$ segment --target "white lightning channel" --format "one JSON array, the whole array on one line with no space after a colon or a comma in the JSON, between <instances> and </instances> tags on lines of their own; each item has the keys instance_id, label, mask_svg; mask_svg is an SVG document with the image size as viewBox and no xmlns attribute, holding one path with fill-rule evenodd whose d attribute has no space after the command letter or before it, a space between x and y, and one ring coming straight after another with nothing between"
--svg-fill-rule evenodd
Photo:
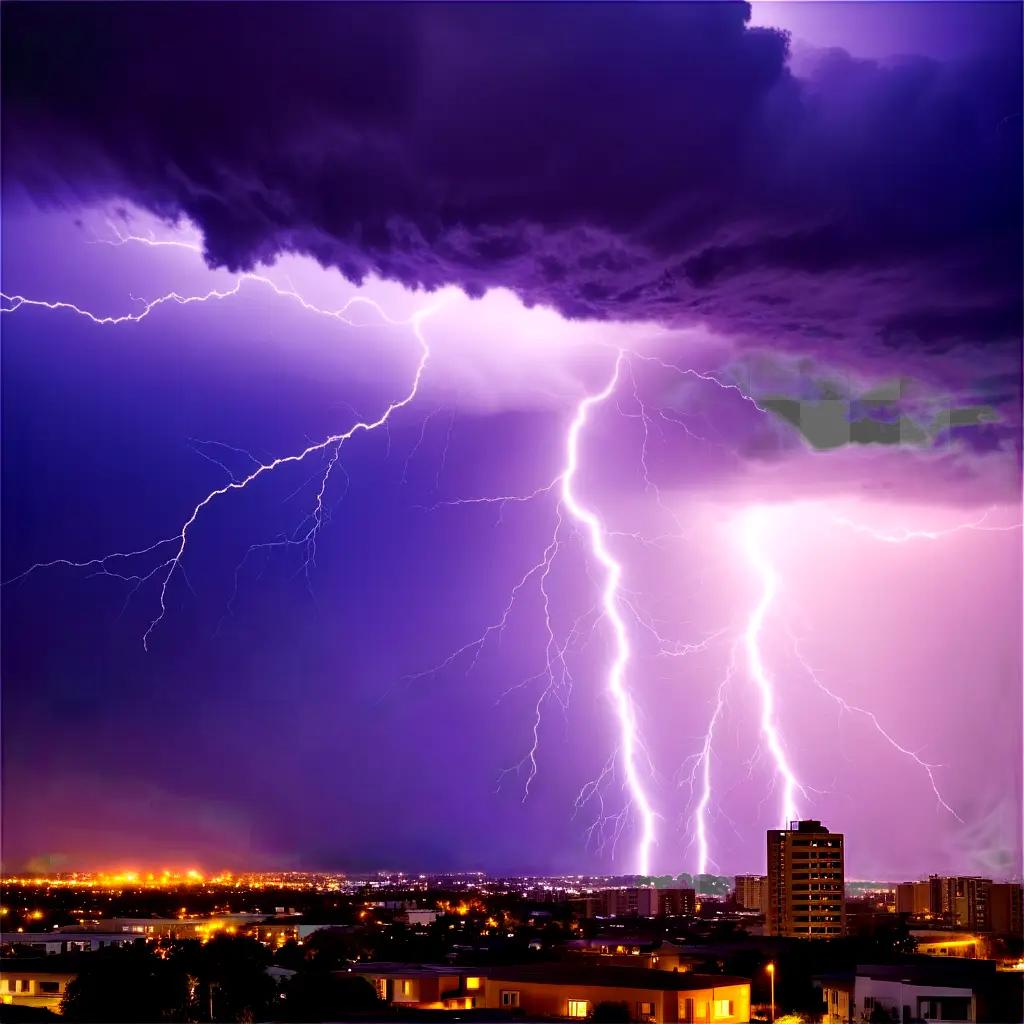
<instances>
[{"instance_id":1,"label":"white lightning channel","mask_svg":"<svg viewBox=\"0 0 1024 1024\"><path fill-rule=\"evenodd\" d=\"M797 794L806 797L806 792L792 770L779 733L775 718L775 694L773 680L765 664L761 648L761 638L767 615L778 592L778 580L776 571L763 552L759 526L760 517L757 510L751 510L743 519L741 530L743 551L751 570L761 585L760 598L751 613L743 637L749 673L758 690L761 701L761 734L774 761L777 775L782 783L780 812L783 828L798 819Z\"/></svg>"},{"instance_id":2,"label":"white lightning channel","mask_svg":"<svg viewBox=\"0 0 1024 1024\"><path fill-rule=\"evenodd\" d=\"M561 480L561 500L569 514L588 533L592 555L606 573L601 595L602 609L613 634L614 652L606 683L612 700L620 731L620 752L625 783L640 823L640 837L636 856L637 872L645 875L650 873L651 849L655 841L655 815L638 768L639 741L636 709L628 689L627 673L631 652L629 635L621 609L620 588L623 572L622 567L608 548L605 529L597 514L581 503L574 490L579 464L579 441L590 412L609 398L618 384L625 357L621 350L616 359L613 372L603 389L582 399L577 408L566 437L565 467Z\"/></svg>"}]
</instances>

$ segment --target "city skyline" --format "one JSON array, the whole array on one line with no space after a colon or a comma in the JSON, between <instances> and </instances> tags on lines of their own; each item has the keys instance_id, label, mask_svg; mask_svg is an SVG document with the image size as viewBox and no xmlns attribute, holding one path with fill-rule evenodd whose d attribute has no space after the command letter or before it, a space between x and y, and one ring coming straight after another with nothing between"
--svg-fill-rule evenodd
<instances>
[{"instance_id":1,"label":"city skyline","mask_svg":"<svg viewBox=\"0 0 1024 1024\"><path fill-rule=\"evenodd\" d=\"M249 8L243 25L228 7L69 7L4 9L3 346L4 871L47 869L483 870L492 876L739 874L765 871L765 831L812 818L844 836L847 879L1021 878L1020 99L1019 6L948 4L927 21L901 7L851 5L842 19L771 4L579 7L361 7ZM154 36L167 52L130 68L113 59Z\"/></svg>"}]
</instances>

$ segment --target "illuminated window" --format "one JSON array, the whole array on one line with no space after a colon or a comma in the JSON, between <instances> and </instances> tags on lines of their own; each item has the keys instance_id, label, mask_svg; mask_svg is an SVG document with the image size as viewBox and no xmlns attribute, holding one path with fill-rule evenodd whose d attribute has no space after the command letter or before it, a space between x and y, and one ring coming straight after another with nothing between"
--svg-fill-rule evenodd
<instances>
[{"instance_id":1,"label":"illuminated window","mask_svg":"<svg viewBox=\"0 0 1024 1024\"><path fill-rule=\"evenodd\" d=\"M409 980L402 980L402 993L407 996L412 994L412 982Z\"/></svg>"},{"instance_id":2,"label":"illuminated window","mask_svg":"<svg viewBox=\"0 0 1024 1024\"><path fill-rule=\"evenodd\" d=\"M643 1002L638 1003L638 1016L643 1019L653 1018L655 1013L654 1002Z\"/></svg>"},{"instance_id":3,"label":"illuminated window","mask_svg":"<svg viewBox=\"0 0 1024 1024\"><path fill-rule=\"evenodd\" d=\"M467 990L475 990L480 988L481 980L479 977L467 977L465 980Z\"/></svg>"},{"instance_id":4,"label":"illuminated window","mask_svg":"<svg viewBox=\"0 0 1024 1024\"><path fill-rule=\"evenodd\" d=\"M724 999L720 1000L715 1000L713 1004L713 1014L715 1018L720 1019L732 1016L733 1010L733 1004L731 1000Z\"/></svg>"},{"instance_id":5,"label":"illuminated window","mask_svg":"<svg viewBox=\"0 0 1024 1024\"><path fill-rule=\"evenodd\" d=\"M520 991L513 991L503 990L500 994L501 1007L519 1007L520 1003Z\"/></svg>"},{"instance_id":6,"label":"illuminated window","mask_svg":"<svg viewBox=\"0 0 1024 1024\"><path fill-rule=\"evenodd\" d=\"M585 1000L568 1000L568 1011L567 1016L571 1018L586 1018L588 1014L588 1002Z\"/></svg>"}]
</instances>

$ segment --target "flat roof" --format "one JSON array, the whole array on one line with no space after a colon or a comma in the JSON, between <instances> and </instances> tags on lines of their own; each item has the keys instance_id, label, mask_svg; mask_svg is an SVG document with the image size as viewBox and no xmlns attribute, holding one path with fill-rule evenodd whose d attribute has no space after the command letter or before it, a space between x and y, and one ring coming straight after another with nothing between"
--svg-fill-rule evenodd
<instances>
[{"instance_id":1,"label":"flat roof","mask_svg":"<svg viewBox=\"0 0 1024 1024\"><path fill-rule=\"evenodd\" d=\"M489 968L484 972L488 978L498 981L641 989L667 991L688 991L735 985L749 985L749 979L736 976L667 971L630 966L553 963Z\"/></svg>"},{"instance_id":2,"label":"flat roof","mask_svg":"<svg viewBox=\"0 0 1024 1024\"><path fill-rule=\"evenodd\" d=\"M65 941L80 941L92 939L107 939L131 942L140 940L142 936L122 931L55 931L46 932L8 932L0 933L0 944L16 944L23 943Z\"/></svg>"},{"instance_id":3,"label":"flat roof","mask_svg":"<svg viewBox=\"0 0 1024 1024\"><path fill-rule=\"evenodd\" d=\"M484 976L487 972L485 968L476 969L460 966L391 962L371 962L355 964L351 968L351 973L379 976L414 977L463 976Z\"/></svg>"}]
</instances>

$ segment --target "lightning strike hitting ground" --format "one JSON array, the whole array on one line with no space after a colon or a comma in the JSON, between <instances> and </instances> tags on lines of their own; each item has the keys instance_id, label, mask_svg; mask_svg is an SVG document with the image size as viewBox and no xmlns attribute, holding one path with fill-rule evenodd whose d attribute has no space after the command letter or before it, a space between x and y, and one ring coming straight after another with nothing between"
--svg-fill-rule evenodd
<instances>
[{"instance_id":1,"label":"lightning strike hitting ground","mask_svg":"<svg viewBox=\"0 0 1024 1024\"><path fill-rule=\"evenodd\" d=\"M759 511L755 509L747 513L740 528L742 547L751 571L761 588L761 595L750 616L743 638L749 673L759 692L761 703L761 732L775 765L776 773L782 784L780 811L782 828L799 818L796 797L798 793L806 798L806 792L792 770L781 739L775 718L775 690L773 680L765 664L761 648L761 638L767 616L778 591L777 573L764 554Z\"/></svg>"},{"instance_id":2,"label":"lightning strike hitting ground","mask_svg":"<svg viewBox=\"0 0 1024 1024\"><path fill-rule=\"evenodd\" d=\"M714 708L698 754L691 758L692 767L687 781L690 793L690 804L696 789L698 773L701 781L700 796L692 816L692 841L697 847L697 874L706 874L712 862L710 854L710 842L707 829L712 795L712 773L711 761L715 731L725 706L727 690L735 674L736 662L736 646L734 644L727 669L716 691Z\"/></svg>"},{"instance_id":3,"label":"lightning strike hitting ground","mask_svg":"<svg viewBox=\"0 0 1024 1024\"><path fill-rule=\"evenodd\" d=\"M640 823L640 837L636 859L638 873L650 874L651 847L655 841L655 815L638 768L639 741L636 709L628 689L627 672L630 656L630 639L622 613L619 593L623 568L608 549L604 527L598 515L580 502L573 490L579 464L579 439L591 409L609 399L618 383L625 356L620 351L611 378L602 390L583 399L578 406L567 436L565 469L561 482L562 501L572 517L584 527L589 536L593 556L605 571L605 584L602 590L602 605L614 637L613 661L608 671L607 686L612 697L620 729L620 753L628 790Z\"/></svg>"},{"instance_id":4,"label":"lightning strike hitting ground","mask_svg":"<svg viewBox=\"0 0 1024 1024\"><path fill-rule=\"evenodd\" d=\"M424 675L442 670L465 653L473 651L472 669L484 644L493 636L500 637L507 624L518 595L533 576L537 577L542 598L546 637L543 669L510 689L517 689L543 677L547 681L534 707L531 745L521 762L509 771L527 770L524 800L536 775L543 705L554 697L565 709L572 686L572 675L565 657L581 634L582 623L593 615L593 609L576 619L564 643L556 639L547 584L556 557L562 547L563 512L587 539L591 558L604 572L604 585L598 584L600 614L594 623L607 622L613 638L612 660L607 668L606 685L617 723L618 743L616 758L606 765L598 779L584 786L576 802L577 810L594 796L601 800L602 813L589 832L604 826L602 787L614 775L614 761L619 762L629 800L628 806L637 816L640 834L635 860L639 874L649 873L651 849L655 841L655 815L638 765L643 752L634 702L628 689L627 671L632 651L622 608L629 607L621 593L622 567L608 548L608 532L597 513L582 502L576 490L580 459L580 439L592 410L609 400L619 383L627 355L618 350L611 376L601 391L585 395L577 405L565 436L563 465L556 478L527 494L457 499L438 503L434 508L468 505L496 505L502 512L508 504L530 502L542 496L557 492L556 521L553 534L541 557L515 585L501 616L475 639L459 648ZM615 839L621 833L623 817L616 815Z\"/></svg>"}]
</instances>

